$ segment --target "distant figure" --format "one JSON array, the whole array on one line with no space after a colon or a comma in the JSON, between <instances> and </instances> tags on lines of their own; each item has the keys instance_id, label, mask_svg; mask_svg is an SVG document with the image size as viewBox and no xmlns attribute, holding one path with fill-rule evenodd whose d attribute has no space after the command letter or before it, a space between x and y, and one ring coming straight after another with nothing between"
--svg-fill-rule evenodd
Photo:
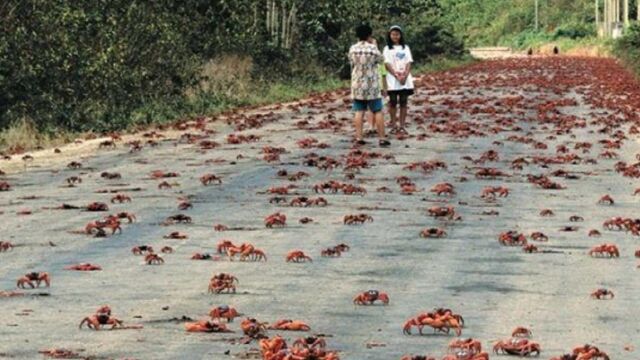
<instances>
[{"instance_id":1,"label":"distant figure","mask_svg":"<svg viewBox=\"0 0 640 360\"><path fill-rule=\"evenodd\" d=\"M355 140L357 145L363 145L367 143L363 140L363 120L365 112L369 110L373 113L379 138L379 146L390 146L390 142L386 139L384 131L384 119L381 112L383 108L382 96L380 88L380 80L378 67L383 61L383 57L378 48L375 40L372 36L372 28L368 25L361 25L356 28L356 34L358 38L358 42L352 46L349 51L349 59L352 67L351 84L351 93L353 101L354 121L356 132Z\"/></svg>"},{"instance_id":2,"label":"distant figure","mask_svg":"<svg viewBox=\"0 0 640 360\"><path fill-rule=\"evenodd\" d=\"M559 50L557 46L554 46L553 50L553 54L556 55L560 54L559 53Z\"/></svg>"},{"instance_id":3,"label":"distant figure","mask_svg":"<svg viewBox=\"0 0 640 360\"><path fill-rule=\"evenodd\" d=\"M414 94L414 89L413 78L411 75L411 69L413 61L411 50L405 42L402 30L400 26L394 25L389 30L387 37L387 44L384 48L383 54L385 59L385 65L388 72L386 79L388 88L389 102L389 109L391 121L392 133L396 133L407 134L406 128L406 120L408 109L408 97ZM397 113L398 104L400 109L399 117Z\"/></svg>"},{"instance_id":4,"label":"distant figure","mask_svg":"<svg viewBox=\"0 0 640 360\"><path fill-rule=\"evenodd\" d=\"M533 54L533 49L531 48L529 48L527 52L528 57L529 56L532 56Z\"/></svg>"}]
</instances>

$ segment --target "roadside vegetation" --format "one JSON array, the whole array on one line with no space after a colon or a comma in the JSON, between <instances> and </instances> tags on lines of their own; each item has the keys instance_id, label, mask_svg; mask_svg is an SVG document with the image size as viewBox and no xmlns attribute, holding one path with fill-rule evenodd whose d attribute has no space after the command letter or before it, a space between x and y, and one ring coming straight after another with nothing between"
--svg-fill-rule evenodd
<instances>
[{"instance_id":1,"label":"roadside vegetation","mask_svg":"<svg viewBox=\"0 0 640 360\"><path fill-rule=\"evenodd\" d=\"M534 29L533 0L510 0L506 7L503 0L383 0L347 1L241 0L129 1L121 0L71 1L7 0L0 5L0 149L12 152L56 145L83 134L133 130L154 124L200 115L211 115L234 107L293 100L314 92L333 90L346 86L350 70L345 54L354 40L353 26L364 21L371 23L381 46L387 29L391 24L403 25L419 71L429 71L458 65L469 61L464 47L502 45L522 50L530 48L541 49L555 43L563 52L575 48L585 48L613 50L616 55L638 71L638 25L617 43L596 40L592 0L569 0L541 1L539 30Z\"/></svg>"}]
</instances>

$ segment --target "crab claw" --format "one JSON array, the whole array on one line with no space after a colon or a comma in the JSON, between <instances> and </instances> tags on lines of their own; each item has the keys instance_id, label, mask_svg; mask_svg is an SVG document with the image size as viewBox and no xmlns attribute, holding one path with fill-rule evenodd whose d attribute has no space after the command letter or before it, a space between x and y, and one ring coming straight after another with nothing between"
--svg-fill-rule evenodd
<instances>
[{"instance_id":1,"label":"crab claw","mask_svg":"<svg viewBox=\"0 0 640 360\"><path fill-rule=\"evenodd\" d=\"M403 333L407 335L410 335L411 333L411 329L415 324L415 319L411 319L406 322L405 323L403 327Z\"/></svg>"},{"instance_id":2,"label":"crab claw","mask_svg":"<svg viewBox=\"0 0 640 360\"><path fill-rule=\"evenodd\" d=\"M460 336L462 332L460 327L455 327L454 329L456 333L457 336Z\"/></svg>"},{"instance_id":3,"label":"crab claw","mask_svg":"<svg viewBox=\"0 0 640 360\"><path fill-rule=\"evenodd\" d=\"M378 296L378 300L382 301L384 305L388 305L390 300L388 294L383 292L380 292Z\"/></svg>"}]
</instances>

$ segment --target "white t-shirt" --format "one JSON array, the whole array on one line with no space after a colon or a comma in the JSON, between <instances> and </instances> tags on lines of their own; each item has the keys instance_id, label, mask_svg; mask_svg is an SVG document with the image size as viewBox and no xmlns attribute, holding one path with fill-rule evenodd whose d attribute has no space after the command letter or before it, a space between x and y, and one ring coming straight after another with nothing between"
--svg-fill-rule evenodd
<instances>
[{"instance_id":1,"label":"white t-shirt","mask_svg":"<svg viewBox=\"0 0 640 360\"><path fill-rule=\"evenodd\" d=\"M399 45L395 45L391 50L386 44L383 53L385 64L390 64L395 71L404 71L409 63L413 63L412 55L408 45L403 46ZM408 89L414 89L413 79L411 75L409 75L404 85L403 85L389 72L386 77L388 89L390 91Z\"/></svg>"}]
</instances>

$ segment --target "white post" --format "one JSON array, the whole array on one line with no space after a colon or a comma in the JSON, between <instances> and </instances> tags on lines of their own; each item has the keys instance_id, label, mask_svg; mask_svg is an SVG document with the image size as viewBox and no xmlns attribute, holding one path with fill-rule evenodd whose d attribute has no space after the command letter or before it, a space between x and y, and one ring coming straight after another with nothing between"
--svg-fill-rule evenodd
<instances>
[{"instance_id":1,"label":"white post","mask_svg":"<svg viewBox=\"0 0 640 360\"><path fill-rule=\"evenodd\" d=\"M629 26L629 0L624 0L624 22L625 28Z\"/></svg>"},{"instance_id":2,"label":"white post","mask_svg":"<svg viewBox=\"0 0 640 360\"><path fill-rule=\"evenodd\" d=\"M535 30L538 31L539 29L539 0L535 0Z\"/></svg>"},{"instance_id":3,"label":"white post","mask_svg":"<svg viewBox=\"0 0 640 360\"><path fill-rule=\"evenodd\" d=\"M599 0L595 0L595 15L596 33L598 37L600 33L599 28L600 30L599 21Z\"/></svg>"},{"instance_id":4,"label":"white post","mask_svg":"<svg viewBox=\"0 0 640 360\"><path fill-rule=\"evenodd\" d=\"M605 37L609 37L609 4L610 0L604 0L603 22L603 32Z\"/></svg>"}]
</instances>

